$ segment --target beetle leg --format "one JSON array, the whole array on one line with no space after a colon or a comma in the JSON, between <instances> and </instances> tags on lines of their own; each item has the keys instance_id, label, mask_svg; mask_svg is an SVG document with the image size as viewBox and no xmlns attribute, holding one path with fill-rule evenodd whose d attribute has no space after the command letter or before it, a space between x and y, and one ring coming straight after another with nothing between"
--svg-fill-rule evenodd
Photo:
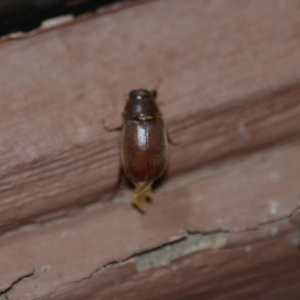
<instances>
[{"instance_id":1,"label":"beetle leg","mask_svg":"<svg viewBox=\"0 0 300 300\"><path fill-rule=\"evenodd\" d=\"M116 185L118 189L122 189L126 186L128 185L128 180L127 180L123 171L123 169L120 165L119 171L118 180Z\"/></svg>"},{"instance_id":2,"label":"beetle leg","mask_svg":"<svg viewBox=\"0 0 300 300\"><path fill-rule=\"evenodd\" d=\"M174 142L170 136L168 132L167 133L167 139L170 144L174 146L178 146L182 144L179 142Z\"/></svg>"},{"instance_id":3,"label":"beetle leg","mask_svg":"<svg viewBox=\"0 0 300 300\"><path fill-rule=\"evenodd\" d=\"M156 100L157 96L157 90L155 89L151 91L151 94L154 100Z\"/></svg>"},{"instance_id":4,"label":"beetle leg","mask_svg":"<svg viewBox=\"0 0 300 300\"><path fill-rule=\"evenodd\" d=\"M160 86L162 82L162 78L160 76L157 81L157 83L154 89L151 90L151 93L154 100L156 100L157 96L157 91Z\"/></svg>"},{"instance_id":5,"label":"beetle leg","mask_svg":"<svg viewBox=\"0 0 300 300\"><path fill-rule=\"evenodd\" d=\"M146 210L146 203L147 199L149 199L151 195L151 187L152 183L146 183L148 184L137 185L134 191L133 196L133 203L140 211L144 213Z\"/></svg>"},{"instance_id":6,"label":"beetle leg","mask_svg":"<svg viewBox=\"0 0 300 300\"><path fill-rule=\"evenodd\" d=\"M111 132L116 131L120 131L122 128L122 126L114 127L116 128L111 128L107 127L106 123L104 123L106 122L102 120L103 128L107 131Z\"/></svg>"}]
</instances>

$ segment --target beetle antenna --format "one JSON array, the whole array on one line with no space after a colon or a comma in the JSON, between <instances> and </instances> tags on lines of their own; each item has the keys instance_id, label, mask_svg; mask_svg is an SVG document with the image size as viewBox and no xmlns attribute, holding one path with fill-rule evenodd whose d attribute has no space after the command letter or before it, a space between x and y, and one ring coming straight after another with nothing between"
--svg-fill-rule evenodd
<instances>
[{"instance_id":1,"label":"beetle antenna","mask_svg":"<svg viewBox=\"0 0 300 300\"><path fill-rule=\"evenodd\" d=\"M159 88L160 87L162 82L162 78L160 76L157 81L156 85L151 91L151 93L154 99L157 97L157 92Z\"/></svg>"}]
</instances>

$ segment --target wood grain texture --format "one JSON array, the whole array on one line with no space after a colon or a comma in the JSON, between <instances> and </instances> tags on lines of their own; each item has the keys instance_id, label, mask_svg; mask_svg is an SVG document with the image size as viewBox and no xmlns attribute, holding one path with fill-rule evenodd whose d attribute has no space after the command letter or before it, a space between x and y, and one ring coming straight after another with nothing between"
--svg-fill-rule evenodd
<instances>
[{"instance_id":1,"label":"wood grain texture","mask_svg":"<svg viewBox=\"0 0 300 300\"><path fill-rule=\"evenodd\" d=\"M9 300L66 299L142 299L200 299L251 299L298 299L300 292L295 280L299 277L299 246L300 148L299 144L300 122L300 0L274 1L273 5L259 0L248 1L230 0L226 1L166 0L146 2L110 13L91 16L52 30L43 31L17 39L3 39L0 43L0 106L0 254L0 289ZM158 100L171 137L180 146L170 146L170 158L167 178L155 193L146 215L140 215L130 204L131 190L115 195L119 169L119 133L108 133L103 126L103 119L109 127L120 126L125 96L132 89L154 87L161 77ZM208 234L208 246L178 256L178 252L168 264L142 271L136 266L140 255L153 252L161 245L172 247L191 234ZM210 240L216 232L226 237L217 245ZM164 291L154 288L159 283L167 287Z\"/></svg>"},{"instance_id":2,"label":"wood grain texture","mask_svg":"<svg viewBox=\"0 0 300 300\"><path fill-rule=\"evenodd\" d=\"M235 300L244 299L274 299L279 300L284 298L297 300L299 296L299 288L297 278L300 274L299 270L300 262L298 249L289 242L284 231L288 231L286 223L278 226L283 230L276 237L264 236L264 242L245 245L238 247L225 248L221 250L213 250L194 253L172 262L166 267L162 267L142 273L137 273L134 268L134 262L130 261L125 264L117 266L111 266L96 273L90 279L70 285L73 289L67 288L60 295L60 299L84 299L112 299L111 297L128 300L133 299L185 299L231 299ZM247 233L243 233L244 237L248 238L251 242L255 241L253 234L250 238ZM57 299L57 294L47 299ZM268 260L265 258L264 251L268 253ZM261 234L257 231L256 235Z\"/></svg>"},{"instance_id":3,"label":"wood grain texture","mask_svg":"<svg viewBox=\"0 0 300 300\"><path fill-rule=\"evenodd\" d=\"M261 294L261 299L269 299L268 295L272 293L270 281L275 280L277 290L288 290L290 285L298 279L300 258L299 247L299 228L297 215L299 208L300 144L296 143L265 151L246 157L170 180L154 198L153 204L149 205L147 215L138 214L130 205L130 194L126 202L116 202L102 206L94 206L76 216L39 225L38 224L25 227L0 239L0 268L9 271L2 275L2 284L11 285L10 270L14 270L14 266L25 266L18 271L20 278L26 272L34 271L32 275L16 284L7 292L8 300L67 299L133 299L135 294L138 299L158 299L167 293L169 299L177 299L177 295L190 295L188 299L194 299L189 293L203 295L204 299L240 299L256 294ZM203 247L190 248L189 257L183 253L165 266L159 266L143 271L138 266L139 254L147 250L148 256L161 245L165 245L172 259L173 247L189 234L203 233L208 236L207 246ZM294 295L299 295L299 285L293 285L289 292ZM218 231L221 235L219 242L215 243L215 235ZM7 269L7 261L11 261L11 267ZM155 289L154 285L164 287Z\"/></svg>"},{"instance_id":4,"label":"wood grain texture","mask_svg":"<svg viewBox=\"0 0 300 300\"><path fill-rule=\"evenodd\" d=\"M71 25L18 40L3 41L0 45L1 72L0 135L0 194L1 198L0 223L2 230L43 217L47 218L70 213L73 208L92 201L108 199L113 191L118 177L119 161L118 134L105 132L102 125L103 119L112 127L120 124L124 103L124 94L135 88L153 88L159 77L163 79L158 100L173 140L182 143L177 147L172 147L169 172L170 176L201 166L204 162L279 140L299 133L300 124L299 89L300 76L299 1L289 1L288 5L283 6L278 2L271 6L260 1L243 2L229 1L225 3L189 0L185 2L177 1L155 1L75 23Z\"/></svg>"}]
</instances>

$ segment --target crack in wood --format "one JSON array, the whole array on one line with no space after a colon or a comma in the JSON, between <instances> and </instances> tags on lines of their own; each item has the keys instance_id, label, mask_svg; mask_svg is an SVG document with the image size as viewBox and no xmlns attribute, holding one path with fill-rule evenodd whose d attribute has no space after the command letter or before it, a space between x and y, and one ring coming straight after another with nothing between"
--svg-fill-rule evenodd
<instances>
[{"instance_id":1,"label":"crack in wood","mask_svg":"<svg viewBox=\"0 0 300 300\"><path fill-rule=\"evenodd\" d=\"M208 232L202 231L188 230L186 234L173 241L168 242L153 248L135 254L122 260L115 260L100 267L95 270L87 276L75 281L69 282L68 284L75 284L90 279L97 274L110 267L116 267L129 261L134 260L137 272L142 272L153 268L157 268L163 266L168 266L170 262L198 251L223 248L226 244L228 234L233 233L237 234L242 233L257 231L262 227L282 221L286 219L289 220L300 211L300 207L298 204L291 212L284 216L274 219L259 223L257 227L250 228L243 230L239 230L221 229Z\"/></svg>"},{"instance_id":2,"label":"crack in wood","mask_svg":"<svg viewBox=\"0 0 300 300\"><path fill-rule=\"evenodd\" d=\"M11 283L11 285L5 289L1 290L0 293L0 300L9 300L6 296L5 294L9 292L13 287L25 279L27 279L31 277L35 274L35 269L32 270L32 271L26 274L19 277Z\"/></svg>"},{"instance_id":3,"label":"crack in wood","mask_svg":"<svg viewBox=\"0 0 300 300\"><path fill-rule=\"evenodd\" d=\"M224 232L218 232L216 233L207 234L195 233L188 233L186 237L180 240L170 244L164 245L158 248L136 256L135 259L136 268L138 272L145 271L152 268L156 268L162 266L167 266L170 262L174 260L195 252L204 250L221 248L225 246L227 239L228 233Z\"/></svg>"}]
</instances>

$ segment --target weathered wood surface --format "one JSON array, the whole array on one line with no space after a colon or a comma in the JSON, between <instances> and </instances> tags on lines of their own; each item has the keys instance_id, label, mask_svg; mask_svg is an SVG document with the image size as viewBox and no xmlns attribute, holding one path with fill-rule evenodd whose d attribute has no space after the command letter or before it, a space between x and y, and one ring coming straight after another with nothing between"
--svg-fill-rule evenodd
<instances>
[{"instance_id":1,"label":"weathered wood surface","mask_svg":"<svg viewBox=\"0 0 300 300\"><path fill-rule=\"evenodd\" d=\"M127 202L116 202L103 206L94 206L76 216L39 225L31 225L1 238L0 243L0 269L3 270L0 290L11 288L7 293L8 300L57 299L161 299L166 293L169 299L179 299L185 295L190 295L186 299L217 299L243 299L256 294L267 300L274 291L274 281L277 290L285 291L294 297L300 293L300 287L291 283L298 281L300 260L299 247L300 243L299 224L297 220L300 190L300 143L264 151L238 160L225 163L216 168L209 168L170 180L156 195L146 215L138 214ZM191 237L191 243L180 247L181 239L187 236ZM12 285L13 280L27 277ZM157 253L156 247L166 245ZM193 292L198 296L192 297Z\"/></svg>"},{"instance_id":2,"label":"weathered wood surface","mask_svg":"<svg viewBox=\"0 0 300 300\"><path fill-rule=\"evenodd\" d=\"M20 40L4 41L0 46L1 75L0 164L1 191L0 224L3 229L55 212L62 214L69 213L72 207L96 200L103 201L111 194L117 181L119 165L118 133L109 133L103 129L102 120L106 121L111 127L119 125L124 104L124 94L134 88L155 86L159 77L164 80L159 90L159 101L173 139L182 145L172 148L169 172L170 176L201 166L204 162L239 151L254 148L300 132L300 103L299 99L300 79L300 40L297 36L300 23L298 1L292 1L284 7L254 1L247 4L237 1L220 4L195 1L181 2L156 1L117 12L97 17L62 28ZM137 30L142 22L142 30Z\"/></svg>"},{"instance_id":3,"label":"weathered wood surface","mask_svg":"<svg viewBox=\"0 0 300 300\"><path fill-rule=\"evenodd\" d=\"M18 39L4 39L0 44L0 116L0 229L3 234L0 239L0 267L1 271L0 291L4 291L9 300L56 299L158 299L165 296L169 299L200 299L249 299L276 299L274 285L268 281L272 274L277 290L293 299L300 294L300 287L292 284L299 277L298 228L290 220L298 211L300 188L300 147L297 141L300 131L300 1L266 3L261 1L166 1L148 2L112 13L98 15L58 28ZM163 80L159 90L159 103L173 140L181 145L172 147L167 181L155 192L147 215L141 215L130 206L130 191L123 192L112 201L119 172L118 133L104 131L102 119L111 127L120 126L125 94L135 88L155 86L159 78ZM179 257L167 266L146 270L138 268L140 253L174 241L175 245L190 232L207 232L205 252L193 244L185 247L180 256L172 246L170 257ZM218 165L215 161L262 148L268 145L274 145L257 154L228 160ZM159 283L169 288L154 290ZM197 253L186 256L192 249ZM277 146L288 140L285 146Z\"/></svg>"}]
</instances>

